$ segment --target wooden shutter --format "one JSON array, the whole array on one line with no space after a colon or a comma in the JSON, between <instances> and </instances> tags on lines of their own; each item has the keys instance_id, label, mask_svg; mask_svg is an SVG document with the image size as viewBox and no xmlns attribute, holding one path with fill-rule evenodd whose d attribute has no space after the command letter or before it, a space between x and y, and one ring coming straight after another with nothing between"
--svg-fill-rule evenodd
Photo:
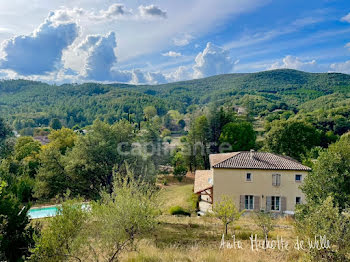
<instances>
[{"instance_id":1,"label":"wooden shutter","mask_svg":"<svg viewBox=\"0 0 350 262\"><path fill-rule=\"evenodd\" d=\"M245 208L245 196L244 195L240 195L240 211L244 210Z\"/></svg>"},{"instance_id":2,"label":"wooden shutter","mask_svg":"<svg viewBox=\"0 0 350 262\"><path fill-rule=\"evenodd\" d=\"M272 185L275 186L276 186L276 174L272 174Z\"/></svg>"},{"instance_id":3,"label":"wooden shutter","mask_svg":"<svg viewBox=\"0 0 350 262\"><path fill-rule=\"evenodd\" d=\"M286 197L281 197L281 210L282 212L286 211Z\"/></svg>"},{"instance_id":4,"label":"wooden shutter","mask_svg":"<svg viewBox=\"0 0 350 262\"><path fill-rule=\"evenodd\" d=\"M269 211L267 212L271 211L271 196L267 196L266 199L266 211Z\"/></svg>"},{"instance_id":5,"label":"wooden shutter","mask_svg":"<svg viewBox=\"0 0 350 262\"><path fill-rule=\"evenodd\" d=\"M255 211L259 211L260 209L260 196L254 196L254 209Z\"/></svg>"},{"instance_id":6,"label":"wooden shutter","mask_svg":"<svg viewBox=\"0 0 350 262\"><path fill-rule=\"evenodd\" d=\"M276 184L278 186L280 186L281 182L281 176L282 175L278 174L277 173L276 178L277 179Z\"/></svg>"}]
</instances>

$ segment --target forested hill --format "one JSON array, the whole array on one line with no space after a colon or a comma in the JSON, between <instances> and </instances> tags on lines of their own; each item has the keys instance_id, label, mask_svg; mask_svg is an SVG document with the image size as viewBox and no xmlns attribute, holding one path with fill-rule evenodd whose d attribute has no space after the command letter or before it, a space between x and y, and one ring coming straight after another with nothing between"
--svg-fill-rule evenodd
<instances>
[{"instance_id":1,"label":"forested hill","mask_svg":"<svg viewBox=\"0 0 350 262\"><path fill-rule=\"evenodd\" d=\"M6 119L17 129L48 125L52 118L59 118L66 126L71 127L77 124L81 126L90 125L94 119L99 118L112 122L121 118L126 118L136 122L143 119L143 108L149 105L154 105L157 109L159 115L164 115L169 109L174 109L184 113L191 111L196 105L202 106L212 102L235 106L243 106L254 115L262 116L279 109L297 112L301 110L312 111L319 109L328 109L350 105L350 75L335 73L309 73L293 70L275 70L256 73L220 75L202 79L157 85L100 84L96 83L53 85L37 82L21 80L4 80L0 82L0 115Z\"/></svg>"}]
</instances>

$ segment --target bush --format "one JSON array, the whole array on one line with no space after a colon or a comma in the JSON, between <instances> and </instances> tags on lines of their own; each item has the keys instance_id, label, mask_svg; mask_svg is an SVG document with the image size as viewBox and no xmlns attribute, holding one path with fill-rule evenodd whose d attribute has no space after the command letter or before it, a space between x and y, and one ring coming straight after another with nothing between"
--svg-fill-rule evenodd
<instances>
[{"instance_id":1,"label":"bush","mask_svg":"<svg viewBox=\"0 0 350 262\"><path fill-rule=\"evenodd\" d=\"M191 214L187 211L181 207L179 206L174 206L170 208L169 211L171 215L178 215L187 216L191 216Z\"/></svg>"},{"instance_id":2,"label":"bush","mask_svg":"<svg viewBox=\"0 0 350 262\"><path fill-rule=\"evenodd\" d=\"M185 166L181 165L179 166L178 166L174 168L174 172L173 173L175 178L180 182L181 182L186 175L187 171L187 168Z\"/></svg>"},{"instance_id":3,"label":"bush","mask_svg":"<svg viewBox=\"0 0 350 262\"><path fill-rule=\"evenodd\" d=\"M196 211L198 210L198 205L200 198L200 196L194 193L192 193L190 198L189 200L191 203L192 209Z\"/></svg>"}]
</instances>

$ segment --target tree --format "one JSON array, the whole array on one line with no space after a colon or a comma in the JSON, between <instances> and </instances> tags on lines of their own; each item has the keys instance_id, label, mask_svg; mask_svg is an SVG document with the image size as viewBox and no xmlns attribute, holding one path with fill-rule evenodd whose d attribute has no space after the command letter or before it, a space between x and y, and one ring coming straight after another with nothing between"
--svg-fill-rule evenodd
<instances>
[{"instance_id":1,"label":"tree","mask_svg":"<svg viewBox=\"0 0 350 262\"><path fill-rule=\"evenodd\" d=\"M273 230L273 226L274 222L272 216L269 212L265 212L261 211L262 212L256 212L254 216L254 220L257 226L260 227L263 233L265 241L264 240L264 244L265 250L267 246L268 236L269 232Z\"/></svg>"},{"instance_id":2,"label":"tree","mask_svg":"<svg viewBox=\"0 0 350 262\"><path fill-rule=\"evenodd\" d=\"M11 144L8 143L8 138L12 136L12 131L2 118L0 118L0 158L3 157L7 156L11 150Z\"/></svg>"},{"instance_id":3,"label":"tree","mask_svg":"<svg viewBox=\"0 0 350 262\"><path fill-rule=\"evenodd\" d=\"M234 123L230 123L226 124L223 128L223 130L220 136L220 143L226 143L230 145L231 149L226 151L229 151L227 152L238 151L247 151L255 147L256 135L254 130L252 124L248 122L236 122Z\"/></svg>"},{"instance_id":4,"label":"tree","mask_svg":"<svg viewBox=\"0 0 350 262\"><path fill-rule=\"evenodd\" d=\"M65 170L66 163L64 157L58 148L48 145L44 146L39 156L41 165L36 176L35 181L34 192L34 196L40 199L50 199L59 195L63 195L67 189L72 187L75 181L70 178Z\"/></svg>"},{"instance_id":5,"label":"tree","mask_svg":"<svg viewBox=\"0 0 350 262\"><path fill-rule=\"evenodd\" d=\"M185 177L187 173L187 169L185 164L185 160L181 152L179 151L174 154L172 158L172 164L174 168L174 172L173 173L175 178L178 179L179 182L181 182L184 177Z\"/></svg>"},{"instance_id":6,"label":"tree","mask_svg":"<svg viewBox=\"0 0 350 262\"><path fill-rule=\"evenodd\" d=\"M195 141L194 146L195 154L200 154L203 160L203 164L205 169L209 169L209 158L208 145L210 141L210 130L208 122L206 116L201 116L197 118L196 118L194 122L193 128L191 131Z\"/></svg>"},{"instance_id":7,"label":"tree","mask_svg":"<svg viewBox=\"0 0 350 262\"><path fill-rule=\"evenodd\" d=\"M35 230L30 224L30 222L27 213L30 207L28 206L23 206L15 196L9 191L8 186L5 182L0 180L1 189L0 192L0 258L6 261L21 261L29 255L29 250L33 244L33 237Z\"/></svg>"},{"instance_id":8,"label":"tree","mask_svg":"<svg viewBox=\"0 0 350 262\"><path fill-rule=\"evenodd\" d=\"M77 134L71 129L65 128L64 127L60 129L52 131L49 135L48 137L50 141L49 145L59 149L62 154L65 154L67 149L72 148L73 148L74 145L77 138Z\"/></svg>"},{"instance_id":9,"label":"tree","mask_svg":"<svg viewBox=\"0 0 350 262\"><path fill-rule=\"evenodd\" d=\"M312 171L305 179L302 189L306 195L308 200L317 203L321 203L330 196L333 196L334 204L338 206L342 210L350 206L350 135L344 134L339 141L331 145L328 149L321 152L314 166Z\"/></svg>"},{"instance_id":10,"label":"tree","mask_svg":"<svg viewBox=\"0 0 350 262\"><path fill-rule=\"evenodd\" d=\"M50 219L48 226L42 229L40 236L36 237L35 242L35 248L31 249L32 254L29 261L45 262L48 261L56 262L65 261L84 261L79 257L83 256L80 252L82 247L86 246L87 240L86 232L87 228L87 220L89 216L87 209L82 207L81 199L76 200L66 200L62 205L58 207L57 215Z\"/></svg>"},{"instance_id":11,"label":"tree","mask_svg":"<svg viewBox=\"0 0 350 262\"><path fill-rule=\"evenodd\" d=\"M50 123L50 127L55 130L61 129L62 127L62 125L59 119L57 118L53 118Z\"/></svg>"},{"instance_id":12,"label":"tree","mask_svg":"<svg viewBox=\"0 0 350 262\"><path fill-rule=\"evenodd\" d=\"M294 158L300 161L302 153L304 154L313 147L320 144L320 135L316 128L309 124L305 122L297 120L290 120L286 121L276 121L272 122L271 128L266 135L265 144L266 149L278 154L283 154Z\"/></svg>"},{"instance_id":13,"label":"tree","mask_svg":"<svg viewBox=\"0 0 350 262\"><path fill-rule=\"evenodd\" d=\"M13 162L17 161L20 167L17 175L21 174L28 174L33 179L36 174L40 164L39 158L39 154L41 150L41 143L35 140L31 137L27 137L23 136L25 137L19 137L16 141L16 143L14 149L14 158Z\"/></svg>"},{"instance_id":14,"label":"tree","mask_svg":"<svg viewBox=\"0 0 350 262\"><path fill-rule=\"evenodd\" d=\"M151 119L155 116L157 115L157 109L153 106L148 106L146 107L145 107L143 111L144 111L145 118L149 121Z\"/></svg>"},{"instance_id":15,"label":"tree","mask_svg":"<svg viewBox=\"0 0 350 262\"><path fill-rule=\"evenodd\" d=\"M213 216L221 220L224 226L224 232L226 236L228 232L228 225L233 222L238 220L245 211L244 210L240 212L239 211L236 207L233 200L229 196L225 195L224 195L219 202L215 203L213 207Z\"/></svg>"},{"instance_id":16,"label":"tree","mask_svg":"<svg viewBox=\"0 0 350 262\"><path fill-rule=\"evenodd\" d=\"M101 201L92 204L92 229L97 237L97 240L94 240L92 246L95 250L99 250L102 255L106 256L106 261L118 261L118 258L123 251L133 246L137 238L141 238L143 235L152 231L156 225L156 217L158 214L158 210L155 199L156 195L152 188L147 184L139 180L135 180L133 174L129 172L126 177L117 174L114 181L112 194L104 193L102 195Z\"/></svg>"},{"instance_id":17,"label":"tree","mask_svg":"<svg viewBox=\"0 0 350 262\"><path fill-rule=\"evenodd\" d=\"M229 110L225 111L223 107L220 107L218 111L218 105L214 104L210 107L210 113L209 111L208 119L210 131L210 142L213 142L213 145L211 147L212 152L217 153L219 153L219 139L223 129L225 125L231 122L235 122L236 120L236 115L233 111Z\"/></svg>"},{"instance_id":18,"label":"tree","mask_svg":"<svg viewBox=\"0 0 350 262\"><path fill-rule=\"evenodd\" d=\"M126 120L122 120L112 125L96 120L89 131L85 136L79 136L72 150L68 152L64 159L64 168L72 182L70 189L74 195L86 196L90 198L94 198L98 196L102 188L111 186L113 166L122 167L125 161L133 162L139 159L135 155L129 154L134 137L133 126Z\"/></svg>"},{"instance_id":19,"label":"tree","mask_svg":"<svg viewBox=\"0 0 350 262\"><path fill-rule=\"evenodd\" d=\"M316 203L312 201L307 203L306 205L299 205L296 211L296 226L297 232L301 238L306 240L307 238L313 240L317 237L326 238L330 243L329 248L321 249L314 248L309 250L309 254L313 261L350 261L350 215L349 211L340 211L340 207L334 204L334 200L332 196L328 196L326 199Z\"/></svg>"}]
</instances>

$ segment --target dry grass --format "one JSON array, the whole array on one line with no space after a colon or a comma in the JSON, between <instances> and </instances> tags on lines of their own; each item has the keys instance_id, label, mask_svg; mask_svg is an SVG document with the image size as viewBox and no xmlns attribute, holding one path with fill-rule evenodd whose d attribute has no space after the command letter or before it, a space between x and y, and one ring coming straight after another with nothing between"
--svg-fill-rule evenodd
<instances>
[{"instance_id":1,"label":"dry grass","mask_svg":"<svg viewBox=\"0 0 350 262\"><path fill-rule=\"evenodd\" d=\"M262 234L259 228L255 224L252 218L245 216L229 227L229 235L236 234L236 239L242 242L244 249L220 249L221 238L223 231L223 227L219 220L212 217L198 217L194 214L190 217L181 217L169 215L168 211L171 206L178 205L189 210L191 206L190 198L192 194L193 185L190 179L186 179L185 183L179 183L174 180L171 181L168 186L164 186L160 192L158 200L162 208L163 213L159 218L159 224L152 232L145 236L138 242L136 251L122 253L121 261L149 262L158 261L214 261L222 262L231 261L261 261L261 262L307 261L303 252L294 250L292 247L289 251L271 250L266 250L252 251L249 237L256 234L262 240ZM270 239L276 239L282 235L283 239L291 243L295 240L295 235L293 225L293 219L289 218L280 218L276 220L276 226L270 235ZM47 219L40 220L46 227ZM231 243L233 239L229 239Z\"/></svg>"},{"instance_id":2,"label":"dry grass","mask_svg":"<svg viewBox=\"0 0 350 262\"><path fill-rule=\"evenodd\" d=\"M137 252L131 252L123 254L122 261L219 261L276 261L280 262L289 261L305 261L305 254L299 251L293 249L280 251L281 250L266 250L252 251L249 236L257 234L261 240L263 235L250 216L243 216L239 221L229 228L229 234L236 234L236 239L242 242L244 249L220 249L221 238L223 231L223 226L217 219L210 217L184 217L170 216L166 211L160 216L158 227L149 235L138 244ZM163 209L166 210L171 206L178 205L185 208L190 205L189 201L192 191L192 184L180 184L175 182L163 188L158 200L163 204ZM283 239L291 243L295 240L293 225L293 219L287 218L280 218L276 220L276 227L270 235L271 240L282 236Z\"/></svg>"}]
</instances>

